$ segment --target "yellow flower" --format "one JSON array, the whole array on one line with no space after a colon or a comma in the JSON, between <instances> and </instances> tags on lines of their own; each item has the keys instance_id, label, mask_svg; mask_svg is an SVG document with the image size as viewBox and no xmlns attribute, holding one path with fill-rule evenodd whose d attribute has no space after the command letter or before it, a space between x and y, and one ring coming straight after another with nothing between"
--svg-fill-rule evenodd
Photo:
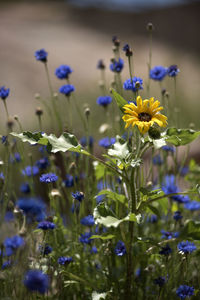
<instances>
[{"instance_id":1,"label":"yellow flower","mask_svg":"<svg viewBox=\"0 0 200 300\"><path fill-rule=\"evenodd\" d=\"M159 113L163 108L162 106L159 107L160 103L157 99L155 102L153 97L149 99L142 100L141 96L138 96L136 100L137 102L137 106L133 103L127 104L123 107L125 115L122 118L126 124L124 128L128 128L131 124L133 128L136 124L137 125L139 130L142 134L145 134L154 123L156 123L161 127L165 127L167 124L167 117Z\"/></svg>"}]
</instances>

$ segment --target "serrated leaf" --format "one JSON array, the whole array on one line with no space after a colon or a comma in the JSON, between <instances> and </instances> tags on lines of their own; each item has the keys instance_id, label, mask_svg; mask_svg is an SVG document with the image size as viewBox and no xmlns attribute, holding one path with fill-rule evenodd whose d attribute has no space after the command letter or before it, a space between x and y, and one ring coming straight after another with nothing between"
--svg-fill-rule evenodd
<instances>
[{"instance_id":1,"label":"serrated leaf","mask_svg":"<svg viewBox=\"0 0 200 300\"><path fill-rule=\"evenodd\" d=\"M129 103L119 94L113 89L112 88L112 93L117 104L120 110L124 113L124 111L123 106Z\"/></svg>"},{"instance_id":2,"label":"serrated leaf","mask_svg":"<svg viewBox=\"0 0 200 300\"><path fill-rule=\"evenodd\" d=\"M176 146L179 146L188 144L194 140L200 135L200 131L196 131L189 129L184 129L168 128L166 132L166 138L165 140L170 143Z\"/></svg>"},{"instance_id":3,"label":"serrated leaf","mask_svg":"<svg viewBox=\"0 0 200 300\"><path fill-rule=\"evenodd\" d=\"M47 146L51 152L55 153L60 151L64 152L69 151L81 153L88 155L90 155L87 151L83 149L74 135L65 132L58 138L53 134L48 135L44 133L42 135L39 131L39 133L24 132L19 134L12 131L11 135L12 135L19 138L24 142L28 142L31 144L38 144Z\"/></svg>"}]
</instances>

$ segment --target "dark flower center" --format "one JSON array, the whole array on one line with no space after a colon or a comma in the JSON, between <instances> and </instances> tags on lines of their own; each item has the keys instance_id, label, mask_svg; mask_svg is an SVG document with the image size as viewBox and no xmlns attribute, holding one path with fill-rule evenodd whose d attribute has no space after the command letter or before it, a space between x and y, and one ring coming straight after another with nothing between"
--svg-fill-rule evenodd
<instances>
[{"instance_id":1,"label":"dark flower center","mask_svg":"<svg viewBox=\"0 0 200 300\"><path fill-rule=\"evenodd\" d=\"M139 113L138 116L139 120L142 121L147 122L151 121L151 115L147 114L149 113L141 112L143 113Z\"/></svg>"}]
</instances>

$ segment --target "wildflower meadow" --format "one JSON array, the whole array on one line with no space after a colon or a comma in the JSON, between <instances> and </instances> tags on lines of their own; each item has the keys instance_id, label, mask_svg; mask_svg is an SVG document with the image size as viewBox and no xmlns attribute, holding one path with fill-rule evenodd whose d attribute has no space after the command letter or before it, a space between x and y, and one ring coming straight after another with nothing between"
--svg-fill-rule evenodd
<instances>
[{"instance_id":1,"label":"wildflower meadow","mask_svg":"<svg viewBox=\"0 0 200 300\"><path fill-rule=\"evenodd\" d=\"M39 106L35 109L37 131L27 131L17 115L12 117L9 112L10 103L9 96L12 92L12 86L0 86L1 109L5 111L6 121L5 128L1 128L0 179L0 224L1 228L0 245L0 299L11 300L21 299L26 300L46 299L93 300L142 299L147 300L200 299L200 267L199 263L200 251L200 184L200 166L190 154L190 145L200 134L191 126L187 128L180 128L181 108L178 101L178 81L182 71L173 61L171 66L156 65L156 58L152 57L152 39L154 27L150 22L147 26L147 38L149 38L149 56L143 60L148 61L146 77L142 79L135 71L134 66L137 55L128 43L123 46L117 36L113 36L111 40L112 51L110 65L105 65L103 58L97 57L96 71L97 75L96 99L94 99L102 123L96 135L91 133L96 120L92 119L92 112L89 105L82 106L76 93L77 82L73 82L73 66L66 64L71 58L63 57L63 65L58 66L53 74L48 70L51 63L51 49L32 49L43 77L45 75L50 90L45 91L47 97L35 96ZM48 117L52 129L50 133L44 125L44 114ZM81 127L84 132L82 137L76 129L76 120L81 121ZM112 72L113 79L111 83L106 81L106 72ZM152 91L152 84L156 86L160 97L155 97ZM54 89L52 78L60 83L59 91ZM125 78L122 71L127 67L130 77Z\"/></svg>"}]
</instances>

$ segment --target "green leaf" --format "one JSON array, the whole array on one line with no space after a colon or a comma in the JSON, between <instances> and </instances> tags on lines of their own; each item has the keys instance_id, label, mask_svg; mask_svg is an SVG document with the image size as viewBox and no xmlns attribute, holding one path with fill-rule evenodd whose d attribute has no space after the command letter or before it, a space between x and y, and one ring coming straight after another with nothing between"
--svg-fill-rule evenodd
<instances>
[{"instance_id":1,"label":"green leaf","mask_svg":"<svg viewBox=\"0 0 200 300\"><path fill-rule=\"evenodd\" d=\"M196 131L189 129L183 129L169 128L166 132L166 138L165 140L170 143L176 146L179 146L188 144L194 140L200 135L200 131Z\"/></svg>"},{"instance_id":2,"label":"green leaf","mask_svg":"<svg viewBox=\"0 0 200 300\"><path fill-rule=\"evenodd\" d=\"M24 142L28 142L31 144L38 144L47 146L51 152L55 153L60 151L64 152L69 151L81 153L88 155L90 155L87 151L83 149L74 135L65 132L58 138L53 134L48 135L44 133L45 134L38 133L24 132L19 134L12 131L11 135L12 135L19 138Z\"/></svg>"},{"instance_id":3,"label":"green leaf","mask_svg":"<svg viewBox=\"0 0 200 300\"><path fill-rule=\"evenodd\" d=\"M110 190L104 189L105 190L100 191L96 197L95 198L101 195L106 195L108 199L111 199L115 201L118 201L123 204L125 203L126 199L125 195L119 194L114 192Z\"/></svg>"},{"instance_id":4,"label":"green leaf","mask_svg":"<svg viewBox=\"0 0 200 300\"><path fill-rule=\"evenodd\" d=\"M191 220L189 220L184 227L181 233L180 234L181 237L186 239L191 238L195 240L200 240L200 222Z\"/></svg>"},{"instance_id":5,"label":"green leaf","mask_svg":"<svg viewBox=\"0 0 200 300\"><path fill-rule=\"evenodd\" d=\"M106 299L107 294L109 293L105 292L107 293L97 293L95 290L92 294L92 300L99 300Z\"/></svg>"},{"instance_id":6,"label":"green leaf","mask_svg":"<svg viewBox=\"0 0 200 300\"><path fill-rule=\"evenodd\" d=\"M113 89L112 88L112 93L117 104L121 111L124 113L124 111L123 106L129 103L119 94Z\"/></svg>"},{"instance_id":7,"label":"green leaf","mask_svg":"<svg viewBox=\"0 0 200 300\"><path fill-rule=\"evenodd\" d=\"M124 139L123 141L120 136L117 136L116 139L116 141L113 146L112 149L109 149L108 152L109 155L117 158L121 160L126 159L127 157L130 153L128 149L127 142L124 143Z\"/></svg>"},{"instance_id":8,"label":"green leaf","mask_svg":"<svg viewBox=\"0 0 200 300\"><path fill-rule=\"evenodd\" d=\"M91 239L98 239L105 240L112 239L116 236L114 235L110 234L105 236L101 235L94 235L89 238Z\"/></svg>"}]
</instances>

